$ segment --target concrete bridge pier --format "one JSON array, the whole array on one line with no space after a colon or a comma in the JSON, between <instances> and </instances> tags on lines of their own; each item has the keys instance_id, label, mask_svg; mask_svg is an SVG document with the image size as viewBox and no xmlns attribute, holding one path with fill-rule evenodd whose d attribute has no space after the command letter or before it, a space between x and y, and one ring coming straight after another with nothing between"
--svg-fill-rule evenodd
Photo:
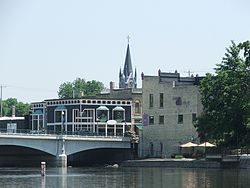
<instances>
[{"instance_id":1,"label":"concrete bridge pier","mask_svg":"<svg viewBox=\"0 0 250 188\"><path fill-rule=\"evenodd\" d=\"M57 157L57 162L56 160L57 164L57 167L67 167L67 156L65 152L65 140L63 136L61 138L60 137L58 141L59 143L59 148L61 148L61 151ZM58 150L60 151L60 149Z\"/></svg>"}]
</instances>

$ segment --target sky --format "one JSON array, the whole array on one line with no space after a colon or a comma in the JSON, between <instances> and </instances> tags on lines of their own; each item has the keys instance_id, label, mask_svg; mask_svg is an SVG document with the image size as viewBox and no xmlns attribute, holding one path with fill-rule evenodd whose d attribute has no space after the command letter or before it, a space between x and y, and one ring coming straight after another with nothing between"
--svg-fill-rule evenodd
<instances>
[{"instance_id":1,"label":"sky","mask_svg":"<svg viewBox=\"0 0 250 188\"><path fill-rule=\"evenodd\" d=\"M249 20L250 16L250 1L245 0L127 0L46 0L0 0L0 85L4 86L1 91L3 100L13 97L22 102L37 102L58 97L57 92L61 83L74 81L77 77L87 80L99 80L108 88L110 81L114 81L117 88L119 83L119 70L124 66L127 44L127 36L130 36L130 49L133 69L137 69L138 83L141 87L141 71L146 75L156 75L159 69L163 72L173 72L177 70L183 76L188 76L188 71L201 76L209 72L213 73L216 66L222 59L232 40L237 43L249 40L250 28Z\"/></svg>"}]
</instances>

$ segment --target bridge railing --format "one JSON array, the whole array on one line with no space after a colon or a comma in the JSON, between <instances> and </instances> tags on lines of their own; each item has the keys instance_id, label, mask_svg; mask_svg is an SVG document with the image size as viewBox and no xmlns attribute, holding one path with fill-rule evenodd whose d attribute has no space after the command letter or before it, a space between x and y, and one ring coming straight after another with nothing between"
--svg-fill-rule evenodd
<instances>
[{"instance_id":1,"label":"bridge railing","mask_svg":"<svg viewBox=\"0 0 250 188\"><path fill-rule=\"evenodd\" d=\"M21 129L13 129L9 130L5 129L0 129L0 134L7 134L11 135L16 134L20 134L25 135L23 134L30 135L70 135L75 136L92 137L106 137L104 136L113 137L127 137L131 136L127 133L121 134L123 133L117 133L115 136L114 133L110 133L108 132L106 136L105 133L106 132L98 132L100 133L87 131L82 130L78 131L66 131L60 132L62 131L46 130L39 130Z\"/></svg>"}]
</instances>

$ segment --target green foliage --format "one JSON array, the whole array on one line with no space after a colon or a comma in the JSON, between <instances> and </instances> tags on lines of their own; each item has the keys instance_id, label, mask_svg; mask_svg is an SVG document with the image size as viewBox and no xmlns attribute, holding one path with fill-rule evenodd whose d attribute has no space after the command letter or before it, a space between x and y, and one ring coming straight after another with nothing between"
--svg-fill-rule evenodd
<instances>
[{"instance_id":1,"label":"green foliage","mask_svg":"<svg viewBox=\"0 0 250 188\"><path fill-rule=\"evenodd\" d=\"M208 74L206 76L201 82L200 86L200 90L202 97L202 103L204 107L204 113L198 118L198 122L195 126L200 134L201 138L212 138L218 141L222 141L229 145L236 145L240 144L243 145L250 142L250 95L250 42L247 41L236 45L233 41L231 46L226 51L225 56L220 65L219 63L215 69L216 71L216 75Z\"/></svg>"},{"instance_id":2,"label":"green foliage","mask_svg":"<svg viewBox=\"0 0 250 188\"><path fill-rule=\"evenodd\" d=\"M21 102L18 102L16 98L9 98L5 100L3 100L3 116L11 116L12 114L12 106L15 106L15 115L17 116L21 116L28 115L31 107L30 104Z\"/></svg>"},{"instance_id":3,"label":"green foliage","mask_svg":"<svg viewBox=\"0 0 250 188\"><path fill-rule=\"evenodd\" d=\"M61 99L66 98L79 98L83 95L90 96L94 96L102 91L104 87L103 83L100 82L95 80L89 81L86 82L84 79L78 78L72 82L66 82L60 85L58 93L58 97Z\"/></svg>"}]
</instances>

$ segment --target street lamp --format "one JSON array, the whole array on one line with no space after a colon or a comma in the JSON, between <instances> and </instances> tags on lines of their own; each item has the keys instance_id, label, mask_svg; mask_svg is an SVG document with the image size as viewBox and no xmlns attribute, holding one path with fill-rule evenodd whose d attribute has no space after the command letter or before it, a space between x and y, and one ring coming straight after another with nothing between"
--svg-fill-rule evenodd
<instances>
[{"instance_id":1,"label":"street lamp","mask_svg":"<svg viewBox=\"0 0 250 188\"><path fill-rule=\"evenodd\" d=\"M61 114L61 122L62 120L61 127L61 134L63 134L63 133L64 127L63 129L64 123L64 113L66 112L62 111Z\"/></svg>"},{"instance_id":2,"label":"street lamp","mask_svg":"<svg viewBox=\"0 0 250 188\"><path fill-rule=\"evenodd\" d=\"M123 121L122 119L123 127L123 136L126 136L127 132L127 126L125 118Z\"/></svg>"},{"instance_id":3,"label":"street lamp","mask_svg":"<svg viewBox=\"0 0 250 188\"><path fill-rule=\"evenodd\" d=\"M98 122L100 122L99 118L97 118L96 121L97 125L96 123L96 127L95 131L98 136L99 133L99 129Z\"/></svg>"}]
</instances>

